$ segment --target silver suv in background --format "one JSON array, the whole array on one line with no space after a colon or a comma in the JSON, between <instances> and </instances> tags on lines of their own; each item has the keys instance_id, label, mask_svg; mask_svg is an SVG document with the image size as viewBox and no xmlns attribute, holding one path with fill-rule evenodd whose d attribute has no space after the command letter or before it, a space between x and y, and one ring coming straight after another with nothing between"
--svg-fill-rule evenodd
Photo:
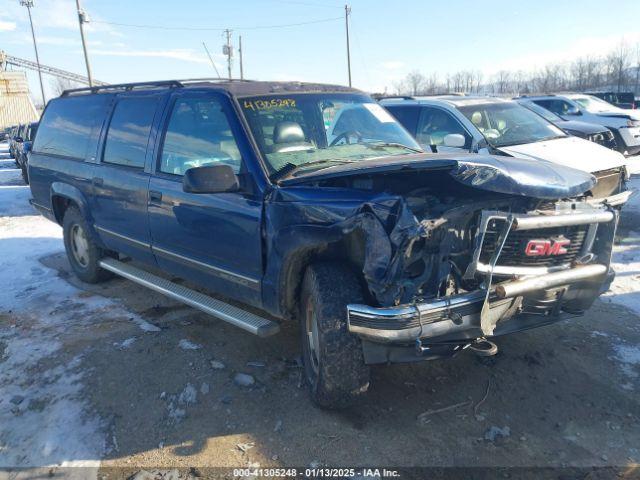
<instances>
[{"instance_id":1,"label":"silver suv in background","mask_svg":"<svg viewBox=\"0 0 640 480\"><path fill-rule=\"evenodd\" d=\"M604 125L614 133L619 151L626 156L634 155L640 153L640 113L634 110L622 109L592 95L572 93L562 94L534 96L523 96L518 98L525 98L567 120L579 120L585 122Z\"/></svg>"},{"instance_id":2,"label":"silver suv in background","mask_svg":"<svg viewBox=\"0 0 640 480\"><path fill-rule=\"evenodd\" d=\"M598 179L598 185L591 193L596 197L607 197L623 191L626 175L625 158L618 152L567 134L544 118L514 101L491 97L447 95L449 96L384 98L379 101L416 139L428 151L438 152L461 151L525 158L561 164L594 174Z\"/></svg>"}]
</instances>

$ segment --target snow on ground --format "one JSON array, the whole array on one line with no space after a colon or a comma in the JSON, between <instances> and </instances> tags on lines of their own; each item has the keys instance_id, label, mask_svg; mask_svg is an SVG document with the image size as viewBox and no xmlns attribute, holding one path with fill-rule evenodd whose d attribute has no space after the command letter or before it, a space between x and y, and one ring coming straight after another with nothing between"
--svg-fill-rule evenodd
<instances>
[{"instance_id":1,"label":"snow on ground","mask_svg":"<svg viewBox=\"0 0 640 480\"><path fill-rule=\"evenodd\" d=\"M58 276L57 272L44 266L39 258L64 251L61 228L36 213L29 205L30 189L26 187L12 161L0 159L0 467L60 465L93 467L96 471L105 450L104 422L90 411L83 397L82 351L72 354L74 336L82 336L95 325L106 320L134 321L143 332L152 332L158 329L111 300L97 296L88 296ZM124 349L132 344L124 341ZM83 476L91 472L83 469ZM0 157L4 154L0 145Z\"/></svg>"},{"instance_id":2,"label":"snow on ground","mask_svg":"<svg viewBox=\"0 0 640 480\"><path fill-rule=\"evenodd\" d=\"M612 302L622 305L640 314L640 231L632 231L615 246L611 265L616 272L616 277L609 292L605 294ZM629 187L637 192L623 208L622 214L640 219L640 176L633 176L629 183Z\"/></svg>"}]
</instances>

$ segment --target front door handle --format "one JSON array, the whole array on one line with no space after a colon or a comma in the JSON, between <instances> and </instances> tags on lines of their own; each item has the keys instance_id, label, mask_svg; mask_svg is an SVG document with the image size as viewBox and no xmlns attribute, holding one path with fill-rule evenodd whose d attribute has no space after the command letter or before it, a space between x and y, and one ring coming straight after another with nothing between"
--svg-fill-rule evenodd
<instances>
[{"instance_id":1,"label":"front door handle","mask_svg":"<svg viewBox=\"0 0 640 480\"><path fill-rule=\"evenodd\" d=\"M98 186L103 186L104 181L103 178L99 177L93 177L92 180L93 185Z\"/></svg>"},{"instance_id":2,"label":"front door handle","mask_svg":"<svg viewBox=\"0 0 640 480\"><path fill-rule=\"evenodd\" d=\"M149 195L150 203L158 204L161 203L162 199L162 193L157 191L149 191Z\"/></svg>"}]
</instances>

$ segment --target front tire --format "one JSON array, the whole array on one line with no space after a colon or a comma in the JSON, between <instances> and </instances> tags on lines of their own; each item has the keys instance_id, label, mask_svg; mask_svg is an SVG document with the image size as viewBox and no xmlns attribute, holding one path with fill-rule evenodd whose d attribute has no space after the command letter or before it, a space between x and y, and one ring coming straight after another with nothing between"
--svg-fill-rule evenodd
<instances>
[{"instance_id":1,"label":"front tire","mask_svg":"<svg viewBox=\"0 0 640 480\"><path fill-rule=\"evenodd\" d=\"M312 400L321 407L335 409L344 408L357 402L366 392L369 386L369 367L365 365L361 342L359 338L347 330L346 307L348 303L362 303L364 298L358 277L345 266L333 263L318 263L308 267L303 281L301 298L300 325L305 375L310 386Z\"/></svg>"},{"instance_id":2,"label":"front tire","mask_svg":"<svg viewBox=\"0 0 640 480\"><path fill-rule=\"evenodd\" d=\"M91 230L86 220L77 207L73 206L66 210L63 220L63 234L66 253L72 268L79 279L87 283L98 283L107 280L113 276L110 272L99 267L99 262L103 257L107 256L107 252L97 245Z\"/></svg>"}]
</instances>

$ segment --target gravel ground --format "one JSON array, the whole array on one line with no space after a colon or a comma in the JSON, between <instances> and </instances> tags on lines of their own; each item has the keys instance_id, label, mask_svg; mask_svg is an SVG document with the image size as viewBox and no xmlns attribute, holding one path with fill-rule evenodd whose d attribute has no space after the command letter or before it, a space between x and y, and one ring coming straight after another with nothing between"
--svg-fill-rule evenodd
<instances>
[{"instance_id":1,"label":"gravel ground","mask_svg":"<svg viewBox=\"0 0 640 480\"><path fill-rule=\"evenodd\" d=\"M319 410L312 405L302 384L296 325L286 325L278 336L260 339L119 278L100 285L84 285L73 276L62 250L59 227L34 214L25 203L29 196L10 160L0 160L0 365L0 467L44 467L46 475L123 478L153 469L259 466L360 466L511 467L616 466L633 475L640 460L640 281L638 236L640 217L635 206L624 216L616 261L626 268L613 293L600 299L585 317L499 339L499 355L484 361L465 351L451 360L373 368L371 394L362 406L338 413ZM10 476L32 478L34 471L14 470Z\"/></svg>"}]
</instances>

